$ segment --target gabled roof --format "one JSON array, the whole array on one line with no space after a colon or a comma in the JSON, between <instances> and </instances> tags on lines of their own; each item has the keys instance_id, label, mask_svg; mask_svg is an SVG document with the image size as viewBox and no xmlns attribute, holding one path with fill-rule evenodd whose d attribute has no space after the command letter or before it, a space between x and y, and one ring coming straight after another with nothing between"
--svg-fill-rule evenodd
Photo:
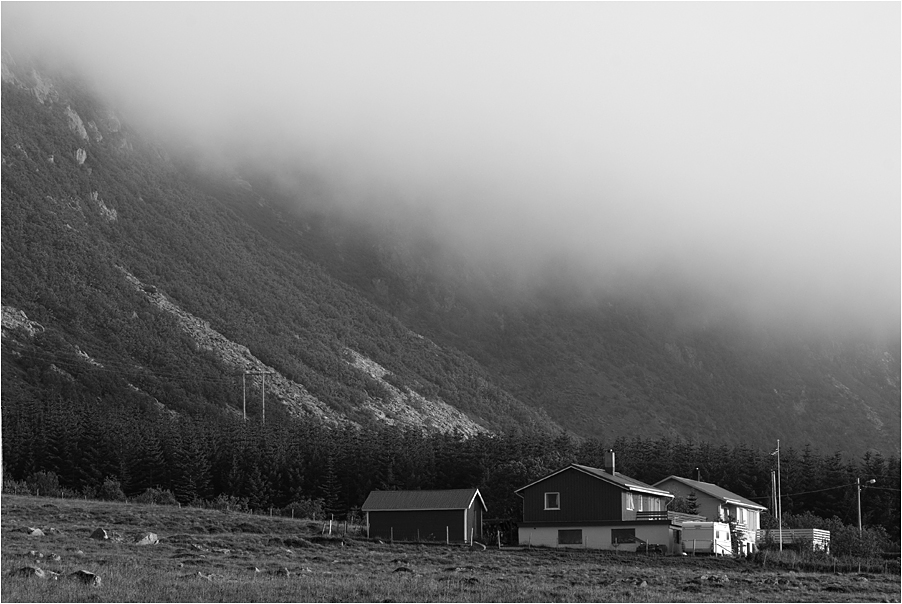
<instances>
[{"instance_id":1,"label":"gabled roof","mask_svg":"<svg viewBox=\"0 0 902 604\"><path fill-rule=\"evenodd\" d=\"M554 472L515 491L518 494L522 491L554 476L568 470L573 469L581 472L593 477L617 486L626 491L644 493L672 498L673 494L665 490L659 489L640 481L618 473L610 474L604 470L574 463L569 465Z\"/></svg>"},{"instance_id":2,"label":"gabled roof","mask_svg":"<svg viewBox=\"0 0 902 604\"><path fill-rule=\"evenodd\" d=\"M714 484L689 479L672 475L654 484L659 485L669 480L674 480L726 503L736 505L747 508L763 511L767 509L766 507L751 501Z\"/></svg>"},{"instance_id":3,"label":"gabled roof","mask_svg":"<svg viewBox=\"0 0 902 604\"><path fill-rule=\"evenodd\" d=\"M476 497L483 510L487 512L487 508L482 497L477 488L469 489L437 490L407 491L371 491L361 509L363 511L401 511L424 510L461 510L469 508Z\"/></svg>"}]
</instances>

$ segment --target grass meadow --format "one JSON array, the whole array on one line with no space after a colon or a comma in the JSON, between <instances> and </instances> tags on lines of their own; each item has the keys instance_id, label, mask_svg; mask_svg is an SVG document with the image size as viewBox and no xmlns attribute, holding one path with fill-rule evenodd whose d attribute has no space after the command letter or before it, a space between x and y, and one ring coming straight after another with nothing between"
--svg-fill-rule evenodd
<instances>
[{"instance_id":1,"label":"grass meadow","mask_svg":"<svg viewBox=\"0 0 902 604\"><path fill-rule=\"evenodd\" d=\"M323 523L204 509L3 495L0 525L2 568L0 595L7 602L590 602L900 602L899 572L814 573L762 566L743 559L667 557L605 552L461 546L438 544L395 544L366 540L357 528L323 534ZM90 586L68 576L79 569L95 573L101 578L100 586ZM153 545L137 545L134 537L147 532L158 534L160 542ZM57 579L21 574L27 566L60 574ZM112 538L104 540L90 538L96 528L104 528ZM37 527L45 536L31 536Z\"/></svg>"}]
</instances>

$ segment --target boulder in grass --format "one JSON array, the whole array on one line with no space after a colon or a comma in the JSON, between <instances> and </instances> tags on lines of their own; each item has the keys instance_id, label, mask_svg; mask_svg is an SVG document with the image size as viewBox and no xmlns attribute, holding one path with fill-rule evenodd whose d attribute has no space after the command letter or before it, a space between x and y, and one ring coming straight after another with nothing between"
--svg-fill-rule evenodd
<instances>
[{"instance_id":1,"label":"boulder in grass","mask_svg":"<svg viewBox=\"0 0 902 604\"><path fill-rule=\"evenodd\" d=\"M13 573L20 576L29 577L33 577L43 579L47 579L47 573L42 569L36 566L32 565L29 565L22 567Z\"/></svg>"},{"instance_id":2,"label":"boulder in grass","mask_svg":"<svg viewBox=\"0 0 902 604\"><path fill-rule=\"evenodd\" d=\"M92 572L84 570L78 570L68 575L70 579L78 580L87 585L94 587L100 587L102 582L100 576Z\"/></svg>"},{"instance_id":3,"label":"boulder in grass","mask_svg":"<svg viewBox=\"0 0 902 604\"><path fill-rule=\"evenodd\" d=\"M106 530L102 528L97 528L90 536L90 538L100 540L109 540L110 536Z\"/></svg>"},{"instance_id":4,"label":"boulder in grass","mask_svg":"<svg viewBox=\"0 0 902 604\"><path fill-rule=\"evenodd\" d=\"M29 536L36 537L44 537L45 533L39 528L28 527L30 528L25 529Z\"/></svg>"},{"instance_id":5,"label":"boulder in grass","mask_svg":"<svg viewBox=\"0 0 902 604\"><path fill-rule=\"evenodd\" d=\"M153 545L159 543L159 539L156 533L150 532L142 533L136 535L133 542L137 545Z\"/></svg>"}]
</instances>

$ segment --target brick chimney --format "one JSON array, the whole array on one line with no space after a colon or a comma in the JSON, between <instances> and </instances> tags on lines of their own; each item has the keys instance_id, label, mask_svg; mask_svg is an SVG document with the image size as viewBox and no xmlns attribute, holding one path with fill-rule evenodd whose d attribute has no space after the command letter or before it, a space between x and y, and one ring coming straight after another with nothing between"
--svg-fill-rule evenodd
<instances>
[{"instance_id":1,"label":"brick chimney","mask_svg":"<svg viewBox=\"0 0 902 604\"><path fill-rule=\"evenodd\" d=\"M615 453L613 449L607 449L604 454L604 471L612 475L615 475L616 471L615 462Z\"/></svg>"}]
</instances>

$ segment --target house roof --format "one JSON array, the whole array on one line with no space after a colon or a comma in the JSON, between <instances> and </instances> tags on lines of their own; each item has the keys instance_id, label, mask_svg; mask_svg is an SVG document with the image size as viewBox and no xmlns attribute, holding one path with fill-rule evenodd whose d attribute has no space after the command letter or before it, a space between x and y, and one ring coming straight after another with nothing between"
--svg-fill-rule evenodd
<instances>
[{"instance_id":1,"label":"house roof","mask_svg":"<svg viewBox=\"0 0 902 604\"><path fill-rule=\"evenodd\" d=\"M673 494L665 490L659 489L640 481L618 473L611 474L601 469L573 463L554 472L515 491L518 494L522 491L549 478L567 470L573 469L582 472L591 476L619 487L626 491L637 492L662 496L672 498Z\"/></svg>"},{"instance_id":2,"label":"house roof","mask_svg":"<svg viewBox=\"0 0 902 604\"><path fill-rule=\"evenodd\" d=\"M477 497L484 512L488 510L482 497L477 488L468 489L438 490L406 491L371 491L362 507L362 511L401 511L424 510L461 510L469 508L473 502Z\"/></svg>"},{"instance_id":3,"label":"house roof","mask_svg":"<svg viewBox=\"0 0 902 604\"><path fill-rule=\"evenodd\" d=\"M654 484L655 486L660 485L670 480L674 480L726 503L763 511L767 509L766 507L753 502L748 499L727 490L714 484L689 479L672 475Z\"/></svg>"}]
</instances>

